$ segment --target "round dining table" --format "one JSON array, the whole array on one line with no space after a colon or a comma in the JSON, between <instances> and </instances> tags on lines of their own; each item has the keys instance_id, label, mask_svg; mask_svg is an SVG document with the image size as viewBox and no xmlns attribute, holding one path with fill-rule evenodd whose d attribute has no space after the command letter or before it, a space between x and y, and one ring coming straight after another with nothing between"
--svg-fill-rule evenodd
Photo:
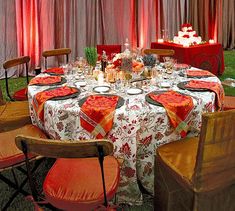
<instances>
[{"instance_id":1,"label":"round dining table","mask_svg":"<svg viewBox=\"0 0 235 211\"><path fill-rule=\"evenodd\" d=\"M30 114L33 124L38 126L48 134L50 138L62 140L76 140L93 139L93 136L81 126L80 119L80 102L87 96L100 94L117 95L123 99L122 105L115 110L112 128L105 137L113 142L114 146L114 156L122 158L123 162L121 165L121 177L116 199L120 203L126 203L134 205L140 205L143 201L143 196L139 186L139 182L152 195L154 191L154 160L155 152L157 147L170 142L180 140L182 136L172 127L164 106L152 104L146 101L146 95L153 91L166 91L170 89L191 97L193 101L193 108L187 118L190 123L190 130L186 136L198 136L200 131L201 123L201 116L203 112L214 112L216 109L216 93L207 90L199 91L191 91L179 88L177 84L183 81L187 81L192 80L179 72L174 72L170 78L157 78L130 83L126 86L120 83L112 84L105 84L111 88L105 93L96 93L94 88L103 84L90 76L86 77L73 70L73 74L64 76L66 79L64 84L39 85L28 85L28 97L30 110ZM39 118L33 106L33 101L36 94L50 88L65 86L76 87L80 90L80 94L72 98L49 100L44 103L44 121ZM220 80L215 76L210 77L200 78L195 80L200 80L214 82L220 84ZM133 86L141 87L141 92L128 92L130 85ZM41 73L38 77L45 77L49 75L45 73ZM170 87L164 86L164 82L167 83L170 81Z\"/></svg>"}]
</instances>

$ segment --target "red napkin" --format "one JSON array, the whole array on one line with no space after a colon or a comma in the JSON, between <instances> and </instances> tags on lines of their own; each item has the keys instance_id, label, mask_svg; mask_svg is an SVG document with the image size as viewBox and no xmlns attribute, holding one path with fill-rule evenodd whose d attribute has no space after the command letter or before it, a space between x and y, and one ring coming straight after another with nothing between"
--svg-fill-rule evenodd
<instances>
[{"instance_id":1,"label":"red napkin","mask_svg":"<svg viewBox=\"0 0 235 211\"><path fill-rule=\"evenodd\" d=\"M190 96L186 96L176 92L172 90L166 92L161 94L157 94L151 93L149 94L150 98L162 104L166 110L168 116L173 127L180 133L181 137L185 137L189 128L189 125L187 120L190 113L193 109L194 107L192 98Z\"/></svg>"},{"instance_id":2,"label":"red napkin","mask_svg":"<svg viewBox=\"0 0 235 211\"><path fill-rule=\"evenodd\" d=\"M33 106L38 116L41 121L44 121L44 105L46 101L55 97L60 97L70 95L75 93L79 91L75 88L64 86L51 90L43 91L36 94L33 99Z\"/></svg>"},{"instance_id":3,"label":"red napkin","mask_svg":"<svg viewBox=\"0 0 235 211\"><path fill-rule=\"evenodd\" d=\"M195 80L190 80L185 86L185 87L192 88L204 88L212 91L216 93L216 100L218 108L221 109L224 101L224 90L221 84L216 82L203 81Z\"/></svg>"},{"instance_id":4,"label":"red napkin","mask_svg":"<svg viewBox=\"0 0 235 211\"><path fill-rule=\"evenodd\" d=\"M56 68L51 68L44 71L44 73L52 73L62 75L64 74L64 69L60 67L54 67Z\"/></svg>"},{"instance_id":5,"label":"red napkin","mask_svg":"<svg viewBox=\"0 0 235 211\"><path fill-rule=\"evenodd\" d=\"M116 106L119 98L118 96L108 96L92 95L87 98L85 102L82 106L80 112L80 118L81 126L89 132L98 139L102 139L112 128L114 115Z\"/></svg>"},{"instance_id":6,"label":"red napkin","mask_svg":"<svg viewBox=\"0 0 235 211\"><path fill-rule=\"evenodd\" d=\"M61 76L46 76L44 77L36 77L32 79L29 83L29 85L33 85L42 84L47 85L48 83L48 85L56 83L61 82Z\"/></svg>"},{"instance_id":7,"label":"red napkin","mask_svg":"<svg viewBox=\"0 0 235 211\"><path fill-rule=\"evenodd\" d=\"M215 76L215 75L208 71L204 70L186 70L186 73L188 77L192 77L205 76Z\"/></svg>"}]
</instances>

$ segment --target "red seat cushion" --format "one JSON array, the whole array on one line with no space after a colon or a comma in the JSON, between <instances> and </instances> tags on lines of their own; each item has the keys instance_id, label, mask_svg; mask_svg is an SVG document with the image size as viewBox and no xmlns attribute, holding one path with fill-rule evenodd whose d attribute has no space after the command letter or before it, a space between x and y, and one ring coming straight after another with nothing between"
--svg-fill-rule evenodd
<instances>
[{"instance_id":1,"label":"red seat cushion","mask_svg":"<svg viewBox=\"0 0 235 211\"><path fill-rule=\"evenodd\" d=\"M0 133L0 169L9 167L12 165L17 164L23 161L24 161L25 156L24 158L23 152L19 150L15 144L15 136L19 134L43 138L46 138L46 136L40 129L33 125L29 124L17 129L6 132Z\"/></svg>"},{"instance_id":2,"label":"red seat cushion","mask_svg":"<svg viewBox=\"0 0 235 211\"><path fill-rule=\"evenodd\" d=\"M52 167L48 173L44 182L43 188L47 201L56 207L61 209L68 210L91 210L100 205L104 202L102 182L100 166L97 158L79 158L75 159L58 159ZM114 157L110 156L106 156L104 160L104 169L107 199L110 200L114 195L118 186L120 174L119 163Z\"/></svg>"},{"instance_id":3,"label":"red seat cushion","mask_svg":"<svg viewBox=\"0 0 235 211\"><path fill-rule=\"evenodd\" d=\"M16 100L23 101L28 99L27 96L27 88L22 88L24 89L19 90L14 93L13 98Z\"/></svg>"},{"instance_id":4,"label":"red seat cushion","mask_svg":"<svg viewBox=\"0 0 235 211\"><path fill-rule=\"evenodd\" d=\"M225 96L224 101L224 106L223 110L226 110L235 109L235 96Z\"/></svg>"}]
</instances>

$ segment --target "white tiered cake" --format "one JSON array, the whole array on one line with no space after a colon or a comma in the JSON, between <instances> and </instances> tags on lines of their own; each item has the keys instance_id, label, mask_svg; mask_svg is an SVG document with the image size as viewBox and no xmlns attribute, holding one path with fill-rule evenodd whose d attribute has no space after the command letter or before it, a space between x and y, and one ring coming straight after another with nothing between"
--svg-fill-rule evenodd
<instances>
[{"instance_id":1,"label":"white tiered cake","mask_svg":"<svg viewBox=\"0 0 235 211\"><path fill-rule=\"evenodd\" d=\"M196 31L193 30L191 24L183 24L181 27L181 31L178 32L178 36L174 36L173 42L177 44L180 44L186 47L189 47L187 46L198 44L202 42L201 37L196 34Z\"/></svg>"}]
</instances>

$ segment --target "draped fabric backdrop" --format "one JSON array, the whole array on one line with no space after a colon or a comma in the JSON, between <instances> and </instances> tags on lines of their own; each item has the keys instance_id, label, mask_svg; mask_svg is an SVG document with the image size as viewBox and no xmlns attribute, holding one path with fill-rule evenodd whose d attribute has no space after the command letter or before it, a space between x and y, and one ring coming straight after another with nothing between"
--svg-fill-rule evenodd
<instances>
[{"instance_id":1,"label":"draped fabric backdrop","mask_svg":"<svg viewBox=\"0 0 235 211\"><path fill-rule=\"evenodd\" d=\"M41 57L42 51L55 48L68 47L72 49L71 59L73 60L80 56L84 56L83 48L87 46L96 46L96 44L124 44L127 37L132 47L149 47L151 42L155 41L159 38L164 36L171 40L179 30L181 24L187 22L191 23L198 34L202 36L203 40L214 39L223 44L224 48L229 48L231 49L235 47L235 5L234 0L14 0L0 0L0 23L2 31L0 39L1 65L4 60L23 55L29 55L31 58L31 71L36 66L43 66ZM17 76L22 73L12 69L12 74ZM0 77L4 77L4 72L0 71ZM52 59L49 65L53 65L54 61Z\"/></svg>"}]
</instances>

